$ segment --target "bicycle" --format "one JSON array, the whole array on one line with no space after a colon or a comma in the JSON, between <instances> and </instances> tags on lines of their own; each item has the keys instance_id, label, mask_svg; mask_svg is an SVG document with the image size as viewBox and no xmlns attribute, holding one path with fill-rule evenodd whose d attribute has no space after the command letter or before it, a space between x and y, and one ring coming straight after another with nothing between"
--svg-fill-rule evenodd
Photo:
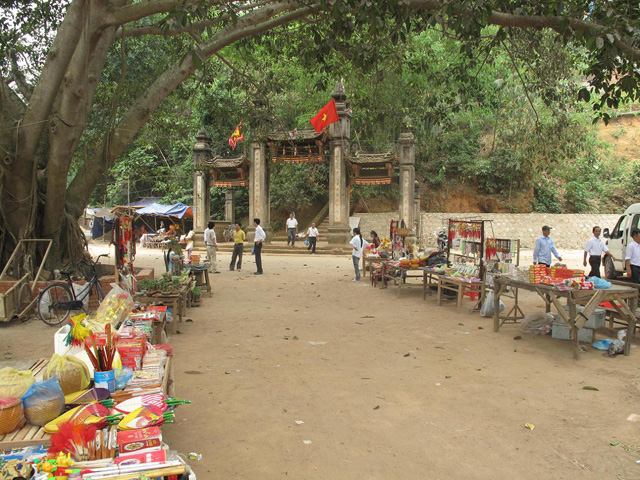
<instances>
[{"instance_id":1,"label":"bicycle","mask_svg":"<svg viewBox=\"0 0 640 480\"><path fill-rule=\"evenodd\" d=\"M50 285L42 290L38 298L37 309L40 319L46 324L50 326L58 326L67 320L71 311L82 310L88 313L88 309L84 309L84 301L94 290L99 302L103 300L105 296L99 278L100 276L97 269L100 257L107 257L110 255L104 254L98 256L95 262L91 261L83 261L81 264L89 267L89 274L83 273L87 283L78 297L73 287L72 271L60 271L60 274L66 276L66 283L57 282Z\"/></svg>"}]
</instances>

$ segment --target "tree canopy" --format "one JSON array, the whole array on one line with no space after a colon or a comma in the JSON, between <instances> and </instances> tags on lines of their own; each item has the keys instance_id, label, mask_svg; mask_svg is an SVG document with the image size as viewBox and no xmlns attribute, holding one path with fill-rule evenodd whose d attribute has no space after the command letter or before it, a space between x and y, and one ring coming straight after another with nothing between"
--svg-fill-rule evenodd
<instances>
[{"instance_id":1,"label":"tree canopy","mask_svg":"<svg viewBox=\"0 0 640 480\"><path fill-rule=\"evenodd\" d=\"M53 238L56 248L52 263L73 260L79 240L76 222L97 186L134 140L140 146L139 133L159 109L166 108L167 130L192 126L180 120L179 102L164 103L172 95L194 98L184 82L197 73L204 82L213 58L232 69L238 58L224 58L224 48L245 44L245 56L253 46L271 55L292 55L286 39L295 37L299 60L321 66L317 84L308 86L307 95L326 95L327 84L337 77L329 57L339 51L364 72L376 72L381 59L393 59L393 45L406 41L410 34L430 30L460 40L460 53L468 56L467 64L458 64L452 73L467 88L473 88L470 73L490 59L493 48L501 47L530 53L530 64L543 67L556 45L579 49L582 53L584 84L578 98L592 102L595 114L607 120L610 108L638 100L640 92L638 68L640 57L640 7L636 1L544 1L514 2L507 0L439 0L325 0L313 3L282 0L249 1L159 0L136 2L125 0L81 0L42 2L31 0L12 0L0 21L1 80L0 91L0 249L4 257L18 238L30 237ZM268 89L256 82L247 90L246 103L257 133L269 119L269 101L279 80L273 78ZM430 118L442 118L450 106L461 99L464 89L453 92L441 91L420 105ZM536 81L542 98L550 101L563 95L550 79L538 74ZM141 166L150 146L175 153L180 147L146 136L147 147L138 151ZM421 67L417 59L402 57L397 62L413 62L416 89L421 83ZM258 57L253 69L260 70Z\"/></svg>"}]
</instances>

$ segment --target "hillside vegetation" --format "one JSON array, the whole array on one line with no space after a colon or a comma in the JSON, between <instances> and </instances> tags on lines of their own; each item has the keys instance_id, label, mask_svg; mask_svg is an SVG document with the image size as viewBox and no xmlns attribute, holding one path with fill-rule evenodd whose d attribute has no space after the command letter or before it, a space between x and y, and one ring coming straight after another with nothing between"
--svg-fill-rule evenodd
<instances>
[{"instance_id":1,"label":"hillside vegetation","mask_svg":"<svg viewBox=\"0 0 640 480\"><path fill-rule=\"evenodd\" d=\"M166 202L192 202L192 147L196 133L203 125L212 138L214 154L235 155L243 152L260 131L310 128L308 121L328 100L336 80L343 78L352 110L352 151L383 152L393 149L401 131L408 127L416 137L416 171L423 190L423 209L427 211L526 212L616 212L640 191L638 159L638 123L634 118L616 119L616 110L608 109L613 121L594 125L594 104L577 99L583 84L584 52L574 45L561 43L542 31L513 32L501 37L497 28L489 27L479 42L463 44L436 30L415 31L402 43L384 42L374 35L355 36L328 49L325 44L313 50L313 38L262 36L241 41L228 48L199 78L183 83L160 108L94 192L94 203L115 204L125 202L128 185L131 198L159 196ZM272 219L284 218L283 213L326 201L327 169L298 165L272 166L271 193ZM397 208L397 186L353 188L352 205L356 211L387 211ZM226 139L240 120L244 122L246 141L232 152ZM248 216L246 189L237 188L237 217ZM222 216L224 191L212 189L212 214ZM144 55L150 46L141 43L130 45L130 55ZM114 68L112 88L116 86L118 70ZM118 65L117 52L113 53L114 67Z\"/></svg>"}]
</instances>

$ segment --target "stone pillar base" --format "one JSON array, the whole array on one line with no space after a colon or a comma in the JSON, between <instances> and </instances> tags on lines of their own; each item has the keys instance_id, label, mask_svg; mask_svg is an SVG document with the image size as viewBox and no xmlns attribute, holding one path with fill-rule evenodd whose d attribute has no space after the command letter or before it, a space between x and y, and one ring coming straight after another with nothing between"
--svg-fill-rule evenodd
<instances>
[{"instance_id":1,"label":"stone pillar base","mask_svg":"<svg viewBox=\"0 0 640 480\"><path fill-rule=\"evenodd\" d=\"M343 247L347 246L350 240L350 228L347 226L336 225L334 226L329 226L327 239L329 247Z\"/></svg>"},{"instance_id":2,"label":"stone pillar base","mask_svg":"<svg viewBox=\"0 0 640 480\"><path fill-rule=\"evenodd\" d=\"M247 228L245 232L246 237L245 242L252 244L254 243L255 233L255 227L252 226Z\"/></svg>"}]
</instances>

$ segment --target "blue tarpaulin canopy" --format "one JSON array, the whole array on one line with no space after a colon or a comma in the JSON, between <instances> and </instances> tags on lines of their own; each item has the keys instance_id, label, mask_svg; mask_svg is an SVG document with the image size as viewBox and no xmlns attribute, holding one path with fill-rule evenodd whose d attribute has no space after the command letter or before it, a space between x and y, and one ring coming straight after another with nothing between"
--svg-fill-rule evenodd
<instances>
[{"instance_id":1,"label":"blue tarpaulin canopy","mask_svg":"<svg viewBox=\"0 0 640 480\"><path fill-rule=\"evenodd\" d=\"M175 217L179 219L186 218L193 218L193 211L191 207L182 203L179 203L171 205L164 205L156 203L153 203L136 211L137 215L147 215L166 216Z\"/></svg>"}]
</instances>

